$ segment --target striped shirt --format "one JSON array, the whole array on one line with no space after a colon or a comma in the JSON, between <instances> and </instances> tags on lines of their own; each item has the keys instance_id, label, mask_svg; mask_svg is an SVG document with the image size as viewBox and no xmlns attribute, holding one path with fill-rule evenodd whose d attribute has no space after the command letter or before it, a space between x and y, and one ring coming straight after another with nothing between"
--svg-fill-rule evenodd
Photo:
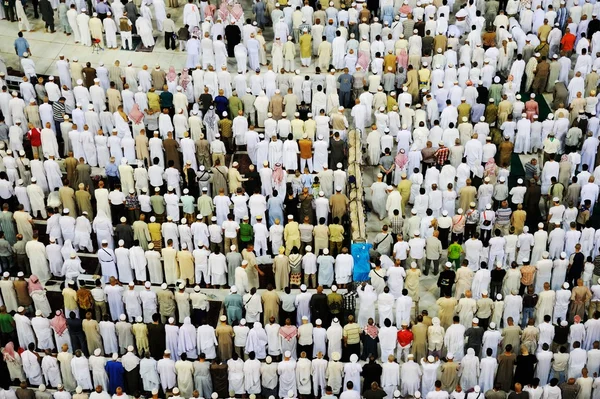
<instances>
[{"instance_id":1,"label":"striped shirt","mask_svg":"<svg viewBox=\"0 0 600 399\"><path fill-rule=\"evenodd\" d=\"M66 112L66 108L64 103L62 103L59 101L54 101L52 105L53 117L56 122L63 122L64 120L64 116Z\"/></svg>"},{"instance_id":2,"label":"striped shirt","mask_svg":"<svg viewBox=\"0 0 600 399\"><path fill-rule=\"evenodd\" d=\"M496 212L496 223L499 225L507 225L510 223L510 219L512 214L512 210L508 207L504 208L499 208Z\"/></svg>"}]
</instances>

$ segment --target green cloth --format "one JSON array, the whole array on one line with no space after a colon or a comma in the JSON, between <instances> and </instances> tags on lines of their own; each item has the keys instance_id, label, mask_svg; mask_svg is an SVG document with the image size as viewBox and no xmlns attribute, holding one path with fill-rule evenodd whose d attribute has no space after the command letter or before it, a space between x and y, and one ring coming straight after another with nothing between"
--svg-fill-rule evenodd
<instances>
[{"instance_id":1,"label":"green cloth","mask_svg":"<svg viewBox=\"0 0 600 399\"><path fill-rule=\"evenodd\" d=\"M247 223L241 223L240 226L239 232L241 241L244 242L248 242L252 241L253 237L253 229L251 225Z\"/></svg>"},{"instance_id":2,"label":"green cloth","mask_svg":"<svg viewBox=\"0 0 600 399\"><path fill-rule=\"evenodd\" d=\"M448 250L448 259L459 259L461 255L462 251L462 246L457 243L453 243L449 245Z\"/></svg>"},{"instance_id":3,"label":"green cloth","mask_svg":"<svg viewBox=\"0 0 600 399\"><path fill-rule=\"evenodd\" d=\"M14 321L13 317L9 314L7 313L3 313L5 314L0 314L0 332L5 333L9 333L13 332L15 328L14 327L13 325Z\"/></svg>"},{"instance_id":4,"label":"green cloth","mask_svg":"<svg viewBox=\"0 0 600 399\"><path fill-rule=\"evenodd\" d=\"M194 214L195 212L195 198L189 195L185 195L180 198L180 200L183 206L183 212L187 214Z\"/></svg>"},{"instance_id":5,"label":"green cloth","mask_svg":"<svg viewBox=\"0 0 600 399\"><path fill-rule=\"evenodd\" d=\"M230 114L232 119L238 116L238 111L242 110L243 112L243 104L239 96L231 96L229 99L229 108ZM242 95L245 93L241 93Z\"/></svg>"}]
</instances>

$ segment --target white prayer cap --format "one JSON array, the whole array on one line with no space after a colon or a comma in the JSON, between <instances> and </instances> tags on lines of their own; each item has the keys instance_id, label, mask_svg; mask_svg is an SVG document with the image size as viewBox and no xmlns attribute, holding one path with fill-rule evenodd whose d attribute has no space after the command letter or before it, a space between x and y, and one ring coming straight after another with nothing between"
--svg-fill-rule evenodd
<instances>
[{"instance_id":1,"label":"white prayer cap","mask_svg":"<svg viewBox=\"0 0 600 399\"><path fill-rule=\"evenodd\" d=\"M174 317L170 317L168 320L169 324L171 324L175 323L175 321Z\"/></svg>"},{"instance_id":2,"label":"white prayer cap","mask_svg":"<svg viewBox=\"0 0 600 399\"><path fill-rule=\"evenodd\" d=\"M520 177L517 181L518 184L523 184L523 179L521 178Z\"/></svg>"},{"instance_id":3,"label":"white prayer cap","mask_svg":"<svg viewBox=\"0 0 600 399\"><path fill-rule=\"evenodd\" d=\"M194 287L194 291L196 292L200 292L200 286L196 285Z\"/></svg>"},{"instance_id":4,"label":"white prayer cap","mask_svg":"<svg viewBox=\"0 0 600 399\"><path fill-rule=\"evenodd\" d=\"M108 240L104 239L103 239L101 243L104 244L108 244Z\"/></svg>"},{"instance_id":5,"label":"white prayer cap","mask_svg":"<svg viewBox=\"0 0 600 399\"><path fill-rule=\"evenodd\" d=\"M271 364L272 362L272 358L271 356L267 356L265 359L265 361L267 364Z\"/></svg>"},{"instance_id":6,"label":"white prayer cap","mask_svg":"<svg viewBox=\"0 0 600 399\"><path fill-rule=\"evenodd\" d=\"M32 177L30 181L33 183L36 183L37 182L37 178L33 177ZM19 123L20 123L20 121L16 122Z\"/></svg>"},{"instance_id":7,"label":"white prayer cap","mask_svg":"<svg viewBox=\"0 0 600 399\"><path fill-rule=\"evenodd\" d=\"M304 315L303 317L302 315L302 320L307 320L308 322L308 316Z\"/></svg>"},{"instance_id":8,"label":"white prayer cap","mask_svg":"<svg viewBox=\"0 0 600 399\"><path fill-rule=\"evenodd\" d=\"M161 285L161 289L165 290L166 288L167 290L167 285L166 283L162 283Z\"/></svg>"},{"instance_id":9,"label":"white prayer cap","mask_svg":"<svg viewBox=\"0 0 600 399\"><path fill-rule=\"evenodd\" d=\"M409 354L407 357L410 359L414 359L414 355L413 354ZM403 324L401 325L407 325L409 324L405 321L401 323Z\"/></svg>"},{"instance_id":10,"label":"white prayer cap","mask_svg":"<svg viewBox=\"0 0 600 399\"><path fill-rule=\"evenodd\" d=\"M214 399L218 399L218 393L214 392L211 394L211 398Z\"/></svg>"},{"instance_id":11,"label":"white prayer cap","mask_svg":"<svg viewBox=\"0 0 600 399\"><path fill-rule=\"evenodd\" d=\"M503 297L502 294L497 294L496 297L497 300L502 300Z\"/></svg>"},{"instance_id":12,"label":"white prayer cap","mask_svg":"<svg viewBox=\"0 0 600 399\"><path fill-rule=\"evenodd\" d=\"M427 360L429 363L433 363L435 361L435 357L431 355L430 354L427 358Z\"/></svg>"},{"instance_id":13,"label":"white prayer cap","mask_svg":"<svg viewBox=\"0 0 600 399\"><path fill-rule=\"evenodd\" d=\"M491 204L488 203L486 206L486 209L489 210L492 208Z\"/></svg>"},{"instance_id":14,"label":"white prayer cap","mask_svg":"<svg viewBox=\"0 0 600 399\"><path fill-rule=\"evenodd\" d=\"M17 310L17 312L21 313L22 312L26 309L22 306L19 306Z\"/></svg>"},{"instance_id":15,"label":"white prayer cap","mask_svg":"<svg viewBox=\"0 0 600 399\"><path fill-rule=\"evenodd\" d=\"M332 355L332 359L335 361L339 361L341 357L339 352L334 352Z\"/></svg>"},{"instance_id":16,"label":"white prayer cap","mask_svg":"<svg viewBox=\"0 0 600 399\"><path fill-rule=\"evenodd\" d=\"M132 281L131 280L128 284L128 286L133 287L135 286L135 283Z\"/></svg>"},{"instance_id":17,"label":"white prayer cap","mask_svg":"<svg viewBox=\"0 0 600 399\"><path fill-rule=\"evenodd\" d=\"M450 354L449 352L446 356L447 359L452 359L454 358L454 354L450 352Z\"/></svg>"},{"instance_id":18,"label":"white prayer cap","mask_svg":"<svg viewBox=\"0 0 600 399\"><path fill-rule=\"evenodd\" d=\"M144 283L144 285L146 288L150 288L151 286L151 282L147 281Z\"/></svg>"},{"instance_id":19,"label":"white prayer cap","mask_svg":"<svg viewBox=\"0 0 600 399\"><path fill-rule=\"evenodd\" d=\"M101 352L101 350L102 349L98 348L94 350L94 355L96 356L100 356Z\"/></svg>"},{"instance_id":20,"label":"white prayer cap","mask_svg":"<svg viewBox=\"0 0 600 399\"><path fill-rule=\"evenodd\" d=\"M126 316L125 314L121 314L119 317L119 318L121 321L125 321L126 320Z\"/></svg>"},{"instance_id":21,"label":"white prayer cap","mask_svg":"<svg viewBox=\"0 0 600 399\"><path fill-rule=\"evenodd\" d=\"M395 390L393 394L393 397L396 398L400 398L401 393L400 392L399 390Z\"/></svg>"},{"instance_id":22,"label":"white prayer cap","mask_svg":"<svg viewBox=\"0 0 600 399\"><path fill-rule=\"evenodd\" d=\"M291 357L291 352L289 351L285 351L284 356L285 357Z\"/></svg>"},{"instance_id":23,"label":"white prayer cap","mask_svg":"<svg viewBox=\"0 0 600 399\"><path fill-rule=\"evenodd\" d=\"M564 321L561 321L560 325L564 327L568 325L568 322L566 320L562 320Z\"/></svg>"},{"instance_id":24,"label":"white prayer cap","mask_svg":"<svg viewBox=\"0 0 600 399\"><path fill-rule=\"evenodd\" d=\"M180 222L182 224L186 224L187 223L187 219L186 218L182 218Z\"/></svg>"},{"instance_id":25,"label":"white prayer cap","mask_svg":"<svg viewBox=\"0 0 600 399\"><path fill-rule=\"evenodd\" d=\"M231 286L230 289L231 293L237 293L238 291L236 286L234 285L235 286Z\"/></svg>"},{"instance_id":26,"label":"white prayer cap","mask_svg":"<svg viewBox=\"0 0 600 399\"><path fill-rule=\"evenodd\" d=\"M20 272L17 273L17 277L24 277L24 273L20 271Z\"/></svg>"},{"instance_id":27,"label":"white prayer cap","mask_svg":"<svg viewBox=\"0 0 600 399\"><path fill-rule=\"evenodd\" d=\"M36 309L35 315L38 316L42 316L42 311L38 309L37 311Z\"/></svg>"},{"instance_id":28,"label":"white prayer cap","mask_svg":"<svg viewBox=\"0 0 600 399\"><path fill-rule=\"evenodd\" d=\"M563 285L564 290L565 289L568 289L569 287L569 283L565 282Z\"/></svg>"},{"instance_id":29,"label":"white prayer cap","mask_svg":"<svg viewBox=\"0 0 600 399\"><path fill-rule=\"evenodd\" d=\"M166 355L170 355L171 353L172 352L168 349L167 349L163 352L165 356Z\"/></svg>"},{"instance_id":30,"label":"white prayer cap","mask_svg":"<svg viewBox=\"0 0 600 399\"><path fill-rule=\"evenodd\" d=\"M3 277L7 278L10 277L10 273L6 271L6 272L3 273Z\"/></svg>"},{"instance_id":31,"label":"white prayer cap","mask_svg":"<svg viewBox=\"0 0 600 399\"><path fill-rule=\"evenodd\" d=\"M336 285L332 285L331 288L332 292L337 292L337 288L338 289Z\"/></svg>"},{"instance_id":32,"label":"white prayer cap","mask_svg":"<svg viewBox=\"0 0 600 399\"><path fill-rule=\"evenodd\" d=\"M450 262L446 262L445 264L445 268L446 267L450 268L452 265L452 263ZM416 266L416 263L415 264Z\"/></svg>"},{"instance_id":33,"label":"white prayer cap","mask_svg":"<svg viewBox=\"0 0 600 399\"><path fill-rule=\"evenodd\" d=\"M567 254L566 256L566 252L561 252L560 257L562 258L566 258Z\"/></svg>"},{"instance_id":34,"label":"white prayer cap","mask_svg":"<svg viewBox=\"0 0 600 399\"><path fill-rule=\"evenodd\" d=\"M122 240L119 240L118 245L120 246L124 246L124 242L125 244L124 240L120 239Z\"/></svg>"},{"instance_id":35,"label":"white prayer cap","mask_svg":"<svg viewBox=\"0 0 600 399\"><path fill-rule=\"evenodd\" d=\"M176 387L172 389L173 394L179 394L180 390L179 392L179 389Z\"/></svg>"},{"instance_id":36,"label":"white prayer cap","mask_svg":"<svg viewBox=\"0 0 600 399\"><path fill-rule=\"evenodd\" d=\"M246 260L243 260L241 264L242 265L247 265L250 263Z\"/></svg>"},{"instance_id":37,"label":"white prayer cap","mask_svg":"<svg viewBox=\"0 0 600 399\"><path fill-rule=\"evenodd\" d=\"M472 319L472 323L475 324L479 324L479 319L475 317Z\"/></svg>"},{"instance_id":38,"label":"white prayer cap","mask_svg":"<svg viewBox=\"0 0 600 399\"><path fill-rule=\"evenodd\" d=\"M221 315L223 316L220 316L219 320L222 322L224 322L228 319L227 318L225 315Z\"/></svg>"},{"instance_id":39,"label":"white prayer cap","mask_svg":"<svg viewBox=\"0 0 600 399\"><path fill-rule=\"evenodd\" d=\"M303 283L300 287L301 291L303 291L303 292L307 290L307 286L304 284Z\"/></svg>"},{"instance_id":40,"label":"white prayer cap","mask_svg":"<svg viewBox=\"0 0 600 399\"><path fill-rule=\"evenodd\" d=\"M148 246L147 246L149 250L153 250L154 248L154 244L152 243L148 243Z\"/></svg>"},{"instance_id":41,"label":"white prayer cap","mask_svg":"<svg viewBox=\"0 0 600 399\"><path fill-rule=\"evenodd\" d=\"M293 215L288 215L287 219L288 217L288 220L293 220Z\"/></svg>"},{"instance_id":42,"label":"white prayer cap","mask_svg":"<svg viewBox=\"0 0 600 399\"><path fill-rule=\"evenodd\" d=\"M82 79L78 79L76 83L79 85L82 85L83 84L83 80Z\"/></svg>"}]
</instances>

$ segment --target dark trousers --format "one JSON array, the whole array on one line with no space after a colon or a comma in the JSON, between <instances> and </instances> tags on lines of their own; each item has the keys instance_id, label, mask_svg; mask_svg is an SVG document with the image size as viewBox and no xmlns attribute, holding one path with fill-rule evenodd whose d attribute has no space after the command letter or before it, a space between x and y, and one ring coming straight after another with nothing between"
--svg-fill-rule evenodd
<instances>
[{"instance_id":1,"label":"dark trousers","mask_svg":"<svg viewBox=\"0 0 600 399\"><path fill-rule=\"evenodd\" d=\"M454 231L451 235L451 239L453 243L455 239L459 244L461 244L463 243L464 236L464 233L454 233Z\"/></svg>"},{"instance_id":2,"label":"dark trousers","mask_svg":"<svg viewBox=\"0 0 600 399\"><path fill-rule=\"evenodd\" d=\"M350 108L351 92L352 91L340 91L339 94L340 104L345 108Z\"/></svg>"},{"instance_id":3,"label":"dark trousers","mask_svg":"<svg viewBox=\"0 0 600 399\"><path fill-rule=\"evenodd\" d=\"M15 7L13 6L4 6L4 9L5 15L8 21L13 22L15 22L16 21L15 16Z\"/></svg>"},{"instance_id":4,"label":"dark trousers","mask_svg":"<svg viewBox=\"0 0 600 399\"><path fill-rule=\"evenodd\" d=\"M465 224L465 230L464 235L465 239L469 239L476 231L477 224Z\"/></svg>"},{"instance_id":5,"label":"dark trousers","mask_svg":"<svg viewBox=\"0 0 600 399\"><path fill-rule=\"evenodd\" d=\"M71 334L71 339L73 347L73 351L74 353L78 349L82 351L85 356L89 356L89 353L85 336L84 334Z\"/></svg>"},{"instance_id":6,"label":"dark trousers","mask_svg":"<svg viewBox=\"0 0 600 399\"><path fill-rule=\"evenodd\" d=\"M495 302L497 294L501 293L502 291L502 281L498 282L496 282L492 281L490 285L490 295L489 297L493 299Z\"/></svg>"},{"instance_id":7,"label":"dark trousers","mask_svg":"<svg viewBox=\"0 0 600 399\"><path fill-rule=\"evenodd\" d=\"M307 357L308 358L312 357L313 347L312 343L311 345L298 345L298 351L297 353L299 358L302 352L305 352Z\"/></svg>"},{"instance_id":8,"label":"dark trousers","mask_svg":"<svg viewBox=\"0 0 600 399\"><path fill-rule=\"evenodd\" d=\"M491 234L492 230L490 229L481 229L481 234L480 238L484 246L488 246L489 241L491 238Z\"/></svg>"},{"instance_id":9,"label":"dark trousers","mask_svg":"<svg viewBox=\"0 0 600 399\"><path fill-rule=\"evenodd\" d=\"M116 184L120 184L120 180L118 176L107 176L109 188L111 190L113 190Z\"/></svg>"},{"instance_id":10,"label":"dark trousers","mask_svg":"<svg viewBox=\"0 0 600 399\"><path fill-rule=\"evenodd\" d=\"M490 317L486 318L479 318L479 326L483 328L485 332L486 331L487 331L489 325Z\"/></svg>"},{"instance_id":11,"label":"dark trousers","mask_svg":"<svg viewBox=\"0 0 600 399\"><path fill-rule=\"evenodd\" d=\"M360 343L355 343L357 344L349 344L343 348L343 354L342 361L347 362L349 362L351 354L357 354L355 355L360 356Z\"/></svg>"},{"instance_id":12,"label":"dark trousers","mask_svg":"<svg viewBox=\"0 0 600 399\"><path fill-rule=\"evenodd\" d=\"M0 264L3 272L6 271L10 271L13 267L13 260L12 256L0 256Z\"/></svg>"},{"instance_id":13,"label":"dark trousers","mask_svg":"<svg viewBox=\"0 0 600 399\"><path fill-rule=\"evenodd\" d=\"M45 24L45 28L51 30L49 31L53 32L55 31L54 22L53 20L51 23L46 22Z\"/></svg>"},{"instance_id":14,"label":"dark trousers","mask_svg":"<svg viewBox=\"0 0 600 399\"><path fill-rule=\"evenodd\" d=\"M114 225L118 224L121 217L124 216L125 206L122 204L116 205L110 204L111 210L112 221Z\"/></svg>"},{"instance_id":15,"label":"dark trousers","mask_svg":"<svg viewBox=\"0 0 600 399\"><path fill-rule=\"evenodd\" d=\"M165 47L168 51L170 49L175 50L176 48L176 44L175 40L173 36L173 32L165 32L165 37L164 35L165 41Z\"/></svg>"}]
</instances>

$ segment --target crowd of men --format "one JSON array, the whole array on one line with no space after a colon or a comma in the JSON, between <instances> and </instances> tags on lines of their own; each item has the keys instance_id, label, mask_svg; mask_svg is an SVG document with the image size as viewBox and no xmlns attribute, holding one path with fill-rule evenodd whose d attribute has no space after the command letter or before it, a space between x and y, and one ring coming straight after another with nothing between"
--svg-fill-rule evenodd
<instances>
[{"instance_id":1,"label":"crowd of men","mask_svg":"<svg viewBox=\"0 0 600 399\"><path fill-rule=\"evenodd\" d=\"M187 1L179 28L172 17L178 1L147 0L126 2L41 0L30 5L8 0L0 10L0 16L17 22L20 31L14 45L23 77L18 90L8 90L5 72L0 72L0 264L2 268L0 320L0 382L7 399L99 399L135 396L290 398L565 399L600 398L600 181L599 125L600 3L589 1L356 1L256 1L246 9L236 2ZM164 34L164 47L188 54L184 70L159 65L99 64L58 56L55 76L40 76L26 38L31 16L42 19L49 34L59 30L84 46L132 49L134 35L146 50L156 46L154 33ZM350 190L365 190L369 218L382 231L369 235L369 260L351 251ZM53 279L63 280L61 309L50 305L44 285ZM370 263L367 281L355 281L356 269ZM80 285L82 274L98 276L93 289ZM84 252L97 255L97 271L82 261ZM346 171L352 162L363 165L361 180ZM362 142L361 156L354 160L348 142ZM432 294L440 299L427 306L422 299ZM370 187L357 187L357 182L374 180Z\"/></svg>"}]
</instances>

